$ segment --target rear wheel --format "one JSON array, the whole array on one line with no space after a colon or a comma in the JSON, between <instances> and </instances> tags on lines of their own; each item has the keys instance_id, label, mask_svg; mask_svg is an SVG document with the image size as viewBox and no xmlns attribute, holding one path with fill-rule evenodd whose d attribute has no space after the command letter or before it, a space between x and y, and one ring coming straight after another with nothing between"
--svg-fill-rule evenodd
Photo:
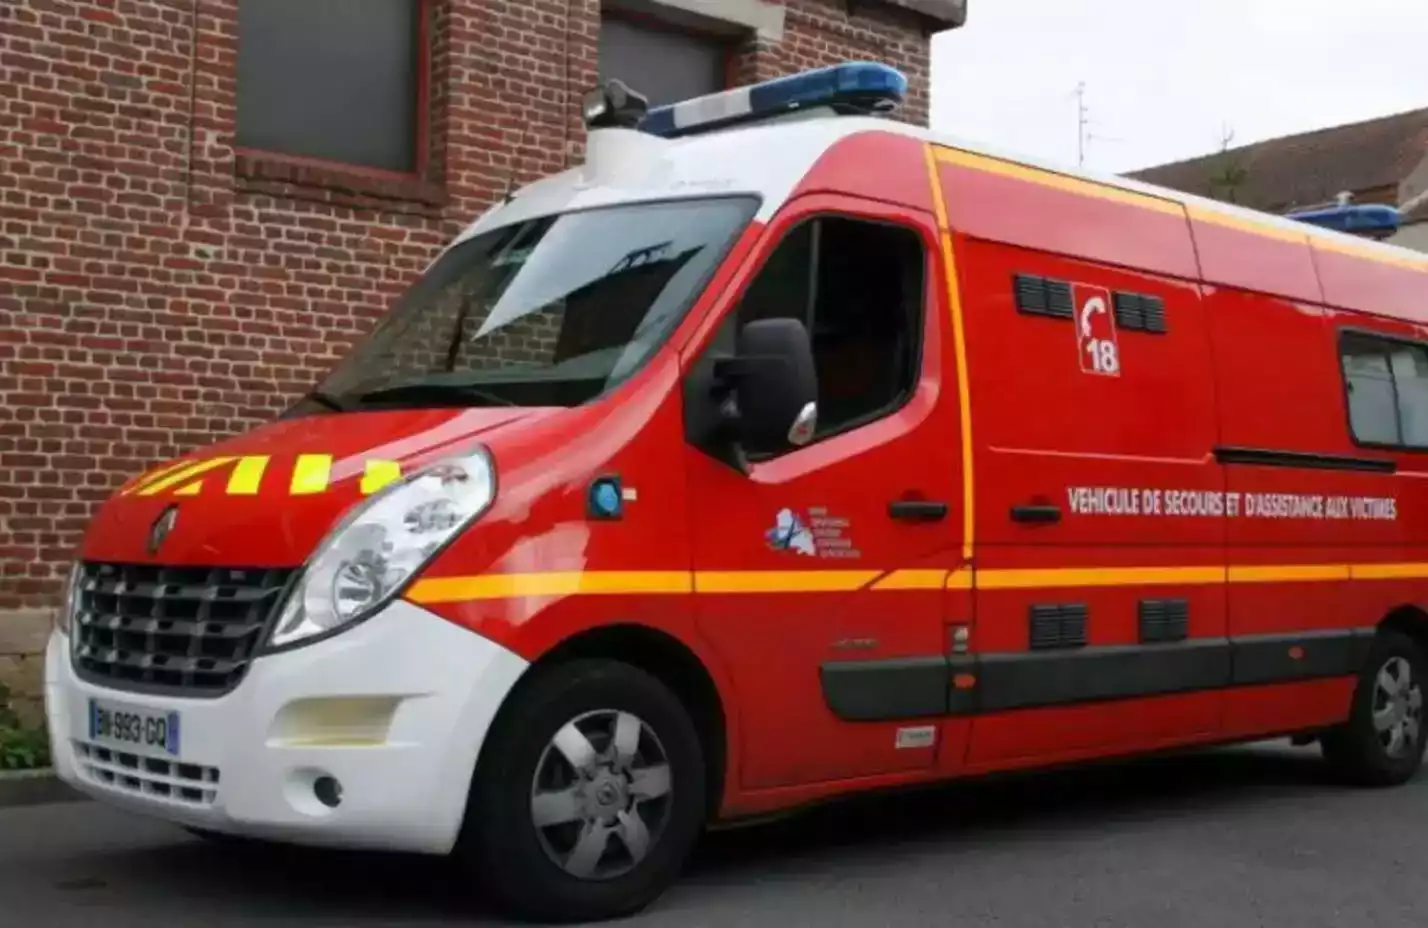
<instances>
[{"instance_id":1,"label":"rear wheel","mask_svg":"<svg viewBox=\"0 0 1428 928\"><path fill-rule=\"evenodd\" d=\"M1340 775L1353 783L1366 786L1391 786L1405 783L1420 770L1425 748L1424 687L1428 682L1428 663L1416 642L1404 633L1389 628L1378 633L1357 686L1348 723L1324 735L1321 741L1324 756Z\"/></svg>"},{"instance_id":2,"label":"rear wheel","mask_svg":"<svg viewBox=\"0 0 1428 928\"><path fill-rule=\"evenodd\" d=\"M704 823L706 778L697 730L679 700L662 683L635 667L612 661L580 661L552 668L520 691L493 730L474 779L461 851L492 898L512 915L545 921L597 920L633 914L652 902L675 880Z\"/></svg>"}]
</instances>

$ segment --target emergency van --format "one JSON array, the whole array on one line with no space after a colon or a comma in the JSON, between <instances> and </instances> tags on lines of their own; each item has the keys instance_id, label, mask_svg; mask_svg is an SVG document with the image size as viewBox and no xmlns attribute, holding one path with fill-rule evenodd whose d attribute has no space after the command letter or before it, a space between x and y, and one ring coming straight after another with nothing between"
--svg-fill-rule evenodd
<instances>
[{"instance_id":1,"label":"emergency van","mask_svg":"<svg viewBox=\"0 0 1428 928\"><path fill-rule=\"evenodd\" d=\"M47 713L59 776L91 797L218 836L452 856L487 896L527 919L595 919L638 911L670 887L701 830L860 791L1173 749L1283 737L1311 742L1353 783L1399 785L1421 766L1428 610L1428 256L1112 176L1093 176L986 150L886 118L908 90L897 70L857 61L651 110L630 88L610 82L584 101L589 147L583 164L510 193L459 235L345 360L279 419L129 480L97 512L82 544L46 656Z\"/></svg>"}]
</instances>

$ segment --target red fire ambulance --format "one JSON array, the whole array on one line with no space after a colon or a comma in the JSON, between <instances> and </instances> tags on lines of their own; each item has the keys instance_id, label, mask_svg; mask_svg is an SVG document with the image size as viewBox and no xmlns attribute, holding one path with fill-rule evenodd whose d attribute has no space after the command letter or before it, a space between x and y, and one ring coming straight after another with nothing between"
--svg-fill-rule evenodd
<instances>
[{"instance_id":1,"label":"red fire ambulance","mask_svg":"<svg viewBox=\"0 0 1428 928\"><path fill-rule=\"evenodd\" d=\"M48 716L59 774L90 796L210 834L458 856L489 895L528 918L599 918L639 910L672 883L701 828L856 791L1174 748L1282 737L1316 741L1348 779L1377 786L1405 782L1421 765L1428 611L1428 258L1401 249L1112 177L1093 177L986 151L883 118L906 91L901 74L858 62L652 110L617 83L590 95L588 162L513 193L459 235L353 353L281 419L130 480L100 509L87 533L46 658Z\"/></svg>"}]
</instances>

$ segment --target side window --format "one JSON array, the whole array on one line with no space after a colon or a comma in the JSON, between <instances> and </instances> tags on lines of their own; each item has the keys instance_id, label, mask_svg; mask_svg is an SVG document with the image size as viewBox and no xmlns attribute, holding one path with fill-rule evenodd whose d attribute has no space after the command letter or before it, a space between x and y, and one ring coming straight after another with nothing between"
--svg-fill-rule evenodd
<instances>
[{"instance_id":1,"label":"side window","mask_svg":"<svg viewBox=\"0 0 1428 928\"><path fill-rule=\"evenodd\" d=\"M911 395L919 371L924 297L924 251L922 239L914 230L901 226L830 216L804 222L786 235L744 294L732 321L737 327L759 319L795 317L805 323L811 335L819 384L817 440L889 415Z\"/></svg>"},{"instance_id":2,"label":"side window","mask_svg":"<svg viewBox=\"0 0 1428 928\"><path fill-rule=\"evenodd\" d=\"M1428 448L1428 350L1423 346L1354 333L1344 335L1341 342L1341 354L1347 392L1351 427L1356 440L1363 443Z\"/></svg>"}]
</instances>

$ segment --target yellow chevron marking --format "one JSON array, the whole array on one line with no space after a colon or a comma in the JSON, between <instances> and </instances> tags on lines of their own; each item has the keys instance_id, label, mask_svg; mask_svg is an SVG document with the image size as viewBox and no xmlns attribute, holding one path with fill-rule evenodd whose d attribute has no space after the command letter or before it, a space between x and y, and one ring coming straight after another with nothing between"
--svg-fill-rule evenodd
<instances>
[{"instance_id":1,"label":"yellow chevron marking","mask_svg":"<svg viewBox=\"0 0 1428 928\"><path fill-rule=\"evenodd\" d=\"M365 466L365 470L361 483L361 492L365 495L370 495L401 479L402 475L400 465L396 462L388 460L368 460Z\"/></svg>"},{"instance_id":2,"label":"yellow chevron marking","mask_svg":"<svg viewBox=\"0 0 1428 928\"><path fill-rule=\"evenodd\" d=\"M172 487L180 485L228 463L234 459L230 457L219 457L192 463L144 486L138 493L142 496L152 496Z\"/></svg>"},{"instance_id":3,"label":"yellow chevron marking","mask_svg":"<svg viewBox=\"0 0 1428 928\"><path fill-rule=\"evenodd\" d=\"M332 455L322 454L306 454L298 456L294 469L290 486L291 495L310 495L325 492L328 488L330 482L331 468L333 460Z\"/></svg>"},{"instance_id":4,"label":"yellow chevron marking","mask_svg":"<svg viewBox=\"0 0 1428 928\"><path fill-rule=\"evenodd\" d=\"M227 495L242 496L256 495L259 491L262 479L270 461L269 456L247 456L240 459L231 474L226 489Z\"/></svg>"},{"instance_id":5,"label":"yellow chevron marking","mask_svg":"<svg viewBox=\"0 0 1428 928\"><path fill-rule=\"evenodd\" d=\"M147 485L163 477L190 466L194 463L191 459L186 459L160 466L140 475L133 479L121 495L130 495L142 489Z\"/></svg>"}]
</instances>

